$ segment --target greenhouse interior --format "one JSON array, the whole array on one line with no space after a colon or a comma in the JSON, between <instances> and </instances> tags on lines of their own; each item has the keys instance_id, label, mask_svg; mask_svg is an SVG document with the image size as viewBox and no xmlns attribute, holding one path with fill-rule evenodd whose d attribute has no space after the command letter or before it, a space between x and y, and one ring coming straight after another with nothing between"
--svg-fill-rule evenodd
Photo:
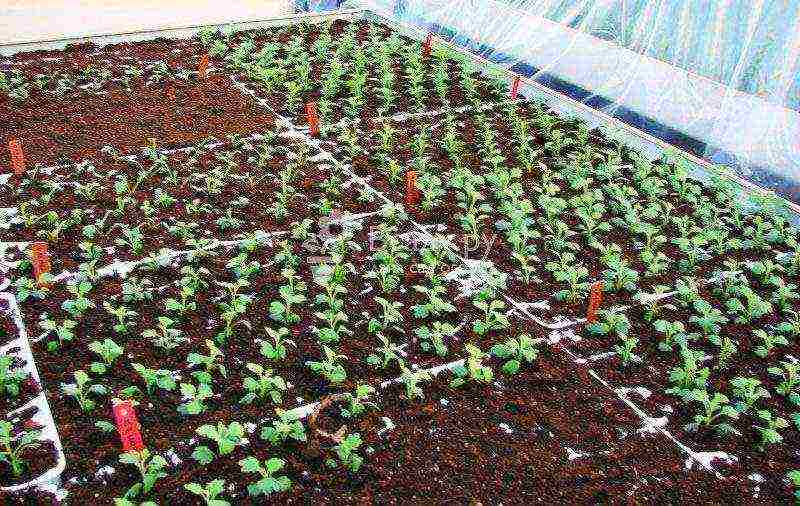
<instances>
[{"instance_id":1,"label":"greenhouse interior","mask_svg":"<svg viewBox=\"0 0 800 506\"><path fill-rule=\"evenodd\" d=\"M488 504L800 504L800 3L794 1L664 0L204 0L14 1L0 9L0 503L9 505Z\"/></svg>"}]
</instances>

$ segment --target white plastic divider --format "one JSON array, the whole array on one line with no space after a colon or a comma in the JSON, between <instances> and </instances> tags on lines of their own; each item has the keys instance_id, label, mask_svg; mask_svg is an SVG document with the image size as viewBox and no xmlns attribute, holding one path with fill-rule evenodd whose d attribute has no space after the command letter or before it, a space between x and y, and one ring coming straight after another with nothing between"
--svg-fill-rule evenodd
<instances>
[{"instance_id":1,"label":"white plastic divider","mask_svg":"<svg viewBox=\"0 0 800 506\"><path fill-rule=\"evenodd\" d=\"M18 334L16 339L0 348L0 354L5 354L14 349L13 355L24 362L24 369L32 378L40 388L40 393L32 400L20 407L10 412L5 416L12 417L35 406L36 411L32 418L37 424L42 426L40 441L53 441L56 453L56 462L54 466L41 475L29 481L16 485L4 487L0 487L0 491L9 492L17 491L33 487L55 491L60 483L60 476L66 466L66 461L61 441L46 396L46 391L39 375L30 346L27 333L16 298L12 293L0 293L0 300L5 301L9 308L9 313L16 326Z\"/></svg>"}]
</instances>

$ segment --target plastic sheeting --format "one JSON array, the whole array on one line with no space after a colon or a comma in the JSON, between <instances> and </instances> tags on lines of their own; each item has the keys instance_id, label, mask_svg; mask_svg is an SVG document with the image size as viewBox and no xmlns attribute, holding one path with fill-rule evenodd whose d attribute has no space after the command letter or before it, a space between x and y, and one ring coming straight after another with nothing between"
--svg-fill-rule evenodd
<instances>
[{"instance_id":1,"label":"plastic sheeting","mask_svg":"<svg viewBox=\"0 0 800 506\"><path fill-rule=\"evenodd\" d=\"M467 46L480 55L530 77L706 159L734 167L742 175L763 186L774 188L787 195L800 196L800 35L800 3L796 0L362 0L345 5L360 5L386 16L425 27L446 39Z\"/></svg>"}]
</instances>

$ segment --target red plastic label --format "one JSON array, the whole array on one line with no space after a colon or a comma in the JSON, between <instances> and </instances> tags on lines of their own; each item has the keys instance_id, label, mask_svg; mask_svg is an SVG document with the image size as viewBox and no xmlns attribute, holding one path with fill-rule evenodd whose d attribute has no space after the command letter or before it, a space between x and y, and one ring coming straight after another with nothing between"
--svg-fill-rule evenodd
<instances>
[{"instance_id":1,"label":"red plastic label","mask_svg":"<svg viewBox=\"0 0 800 506\"><path fill-rule=\"evenodd\" d=\"M307 121L309 125L309 133L313 136L319 135L319 121L316 104L315 102L310 102L306 104L306 109Z\"/></svg>"},{"instance_id":2,"label":"red plastic label","mask_svg":"<svg viewBox=\"0 0 800 506\"><path fill-rule=\"evenodd\" d=\"M589 302L587 310L587 315L586 317L587 323L594 323L596 320L596 313L602 303L603 283L602 281L598 281L593 283L590 290L589 298Z\"/></svg>"},{"instance_id":3,"label":"red plastic label","mask_svg":"<svg viewBox=\"0 0 800 506\"><path fill-rule=\"evenodd\" d=\"M419 192L417 188L417 175L416 171L410 170L406 172L406 193L405 200L407 205L412 206L418 202L419 198Z\"/></svg>"},{"instance_id":4,"label":"red plastic label","mask_svg":"<svg viewBox=\"0 0 800 506\"><path fill-rule=\"evenodd\" d=\"M198 70L199 78L203 80L207 78L207 71L209 64L209 55L205 54L201 59L198 66Z\"/></svg>"},{"instance_id":5,"label":"red plastic label","mask_svg":"<svg viewBox=\"0 0 800 506\"><path fill-rule=\"evenodd\" d=\"M429 56L431 52L431 49L433 34L429 32L424 43L423 48L423 55L425 56Z\"/></svg>"},{"instance_id":6,"label":"red plastic label","mask_svg":"<svg viewBox=\"0 0 800 506\"><path fill-rule=\"evenodd\" d=\"M40 281L42 275L50 272L51 266L48 251L48 244L45 242L36 242L31 245L32 251L32 261L35 279L40 286L44 285Z\"/></svg>"},{"instance_id":7,"label":"red plastic label","mask_svg":"<svg viewBox=\"0 0 800 506\"><path fill-rule=\"evenodd\" d=\"M515 77L512 84L511 93L511 99L516 99L518 92L521 79L520 76L515 76Z\"/></svg>"},{"instance_id":8,"label":"red plastic label","mask_svg":"<svg viewBox=\"0 0 800 506\"><path fill-rule=\"evenodd\" d=\"M16 175L20 175L24 173L26 169L24 155L19 139L10 139L8 144L13 170Z\"/></svg>"},{"instance_id":9,"label":"red plastic label","mask_svg":"<svg viewBox=\"0 0 800 506\"><path fill-rule=\"evenodd\" d=\"M113 406L113 413L124 451L139 451L144 448L140 428L133 405L130 400L120 401L115 400Z\"/></svg>"}]
</instances>

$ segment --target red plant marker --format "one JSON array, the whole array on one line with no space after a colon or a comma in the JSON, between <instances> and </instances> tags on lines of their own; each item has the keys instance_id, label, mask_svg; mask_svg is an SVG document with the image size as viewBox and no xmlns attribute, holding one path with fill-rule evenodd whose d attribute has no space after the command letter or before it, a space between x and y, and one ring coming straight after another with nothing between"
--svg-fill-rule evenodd
<instances>
[{"instance_id":1,"label":"red plant marker","mask_svg":"<svg viewBox=\"0 0 800 506\"><path fill-rule=\"evenodd\" d=\"M602 302L603 281L598 281L593 283L590 290L589 298L589 302L587 310L587 315L586 317L587 323L594 323L596 320L596 313Z\"/></svg>"},{"instance_id":2,"label":"red plant marker","mask_svg":"<svg viewBox=\"0 0 800 506\"><path fill-rule=\"evenodd\" d=\"M133 451L139 451L144 448L140 428L133 405L130 400L120 401L122 400L114 400L112 409L115 421L121 440L124 452Z\"/></svg>"},{"instance_id":3,"label":"red plant marker","mask_svg":"<svg viewBox=\"0 0 800 506\"><path fill-rule=\"evenodd\" d=\"M317 112L316 102L310 102L306 104L306 111L307 119L309 126L309 131L310 135L315 136L319 135L319 120Z\"/></svg>"},{"instance_id":4,"label":"red plant marker","mask_svg":"<svg viewBox=\"0 0 800 506\"><path fill-rule=\"evenodd\" d=\"M515 76L515 77L512 84L511 93L511 99L516 99L518 92L521 79L520 76Z\"/></svg>"},{"instance_id":5,"label":"red plant marker","mask_svg":"<svg viewBox=\"0 0 800 506\"><path fill-rule=\"evenodd\" d=\"M174 106L176 101L176 92L174 87L171 86L167 88L166 92L168 101L170 106Z\"/></svg>"},{"instance_id":6,"label":"red plant marker","mask_svg":"<svg viewBox=\"0 0 800 506\"><path fill-rule=\"evenodd\" d=\"M18 175L22 175L26 169L24 155L20 141L16 138L9 140L8 145L14 174Z\"/></svg>"},{"instance_id":7,"label":"red plant marker","mask_svg":"<svg viewBox=\"0 0 800 506\"><path fill-rule=\"evenodd\" d=\"M419 198L419 192L416 185L417 181L417 172L409 169L406 173L406 192L405 201L407 205L412 206L418 202Z\"/></svg>"},{"instance_id":8,"label":"red plant marker","mask_svg":"<svg viewBox=\"0 0 800 506\"><path fill-rule=\"evenodd\" d=\"M45 242L36 242L32 244L32 261L35 279L40 286L46 286L46 284L41 283L41 277L45 274L50 272L51 266L48 251L48 244Z\"/></svg>"},{"instance_id":9,"label":"red plant marker","mask_svg":"<svg viewBox=\"0 0 800 506\"><path fill-rule=\"evenodd\" d=\"M429 32L424 43L423 48L423 55L427 57L428 56L430 55L431 51L432 42L433 34Z\"/></svg>"},{"instance_id":10,"label":"red plant marker","mask_svg":"<svg viewBox=\"0 0 800 506\"><path fill-rule=\"evenodd\" d=\"M209 64L209 55L205 54L201 59L198 67L198 71L199 79L205 80L207 76L207 71Z\"/></svg>"}]
</instances>

